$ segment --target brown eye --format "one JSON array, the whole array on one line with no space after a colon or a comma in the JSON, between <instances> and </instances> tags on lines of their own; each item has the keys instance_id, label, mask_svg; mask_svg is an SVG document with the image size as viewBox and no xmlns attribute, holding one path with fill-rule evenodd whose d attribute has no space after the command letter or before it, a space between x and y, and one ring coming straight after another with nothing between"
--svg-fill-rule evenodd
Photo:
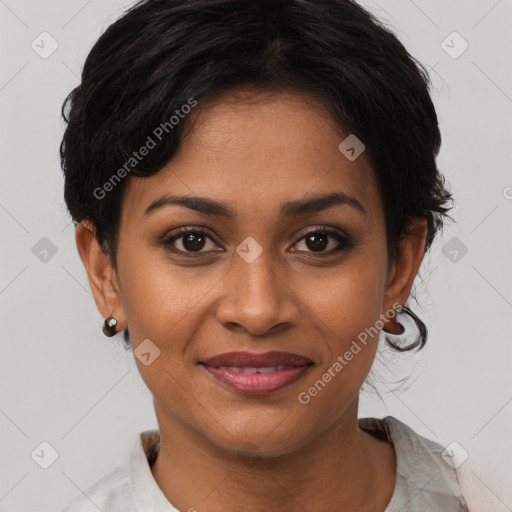
<instances>
[{"instance_id":1,"label":"brown eye","mask_svg":"<svg viewBox=\"0 0 512 512\"><path fill-rule=\"evenodd\" d=\"M354 245L349 237L339 232L325 229L311 232L299 240L296 245L303 242L307 250L294 250L291 252L303 252L316 253L320 256L327 255L331 255L350 248Z\"/></svg>"},{"instance_id":2,"label":"brown eye","mask_svg":"<svg viewBox=\"0 0 512 512\"><path fill-rule=\"evenodd\" d=\"M186 251L200 251L204 247L206 239L204 235L200 233L189 233L188 235L184 235L180 238L182 238L182 244Z\"/></svg>"},{"instance_id":3,"label":"brown eye","mask_svg":"<svg viewBox=\"0 0 512 512\"><path fill-rule=\"evenodd\" d=\"M203 251L209 240L215 246L213 240L209 237L207 233L201 230L185 228L166 238L160 243L173 252L187 254L207 252L213 250L213 248Z\"/></svg>"},{"instance_id":4,"label":"brown eye","mask_svg":"<svg viewBox=\"0 0 512 512\"><path fill-rule=\"evenodd\" d=\"M307 247L313 251L323 251L328 246L329 240L329 236L325 234L321 233L317 233L306 236L305 240Z\"/></svg>"}]
</instances>

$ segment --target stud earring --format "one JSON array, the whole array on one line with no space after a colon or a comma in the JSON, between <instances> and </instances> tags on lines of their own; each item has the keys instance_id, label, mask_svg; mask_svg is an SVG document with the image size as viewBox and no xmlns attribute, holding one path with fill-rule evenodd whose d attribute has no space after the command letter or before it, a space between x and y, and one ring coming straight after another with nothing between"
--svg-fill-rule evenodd
<instances>
[{"instance_id":1,"label":"stud earring","mask_svg":"<svg viewBox=\"0 0 512 512\"><path fill-rule=\"evenodd\" d=\"M114 317L110 316L105 319L102 330L105 336L110 337L114 336L116 333L117 320Z\"/></svg>"}]
</instances>

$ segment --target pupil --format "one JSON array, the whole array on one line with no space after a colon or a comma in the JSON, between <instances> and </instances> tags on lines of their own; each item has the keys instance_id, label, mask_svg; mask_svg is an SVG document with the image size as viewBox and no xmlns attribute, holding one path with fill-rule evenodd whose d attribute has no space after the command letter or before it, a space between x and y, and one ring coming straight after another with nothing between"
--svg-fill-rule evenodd
<instances>
[{"instance_id":1,"label":"pupil","mask_svg":"<svg viewBox=\"0 0 512 512\"><path fill-rule=\"evenodd\" d=\"M306 243L309 249L321 251L322 250L328 245L328 238L326 235L320 234L311 234L313 235L309 235L306 239ZM321 239L320 243L317 239ZM315 239L317 240L315 243Z\"/></svg>"},{"instance_id":2,"label":"pupil","mask_svg":"<svg viewBox=\"0 0 512 512\"><path fill-rule=\"evenodd\" d=\"M202 249L204 245L204 236L196 233L197 234L189 234L185 236L183 240L183 244L186 250L194 251Z\"/></svg>"}]
</instances>

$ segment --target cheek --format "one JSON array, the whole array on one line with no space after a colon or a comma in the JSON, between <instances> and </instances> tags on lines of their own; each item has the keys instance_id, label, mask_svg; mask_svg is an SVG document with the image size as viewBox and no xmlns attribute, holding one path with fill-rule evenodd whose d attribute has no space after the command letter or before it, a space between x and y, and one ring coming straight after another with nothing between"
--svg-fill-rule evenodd
<instances>
[{"instance_id":1,"label":"cheek","mask_svg":"<svg viewBox=\"0 0 512 512\"><path fill-rule=\"evenodd\" d=\"M171 263L159 251L153 249L145 253L133 254L118 263L123 277L122 298L123 306L129 326L130 334L134 346L144 338L154 339L159 345L169 346L177 352L180 348L180 339L186 340L181 331L191 323L190 319L200 311L202 302L221 277L218 270L214 271L211 267L179 267Z\"/></svg>"},{"instance_id":2,"label":"cheek","mask_svg":"<svg viewBox=\"0 0 512 512\"><path fill-rule=\"evenodd\" d=\"M377 256L380 252L367 247L327 278L314 283L304 300L309 305L311 318L319 332L318 338L324 345L324 352L329 355L322 362L321 374L331 369L330 377L326 374L325 379L329 381L328 387L334 391L339 401L346 394L351 394L362 385L372 365L379 339L378 331L381 326L379 319L381 318L386 266L386 260ZM334 372L336 378L331 377Z\"/></svg>"},{"instance_id":3,"label":"cheek","mask_svg":"<svg viewBox=\"0 0 512 512\"><path fill-rule=\"evenodd\" d=\"M128 324L136 364L141 377L157 402L159 407L164 407L168 414L180 417L183 423L191 423L192 416L189 395L194 393L194 381L188 382L186 392L183 385L190 370L189 362L186 358L188 344L194 337L201 324L198 318L202 310L205 297L214 285L216 281L206 276L197 277L199 270L181 269L173 265L160 255L156 255L159 251L136 254L125 249L125 253L130 255L118 263L122 278L123 306ZM152 361L146 365L140 354L148 350ZM150 340L157 348L150 344L145 340ZM201 414L200 410L194 414Z\"/></svg>"},{"instance_id":4,"label":"cheek","mask_svg":"<svg viewBox=\"0 0 512 512\"><path fill-rule=\"evenodd\" d=\"M309 303L312 308L312 317L317 320L318 342L322 344L322 350L326 357L322 358L322 362L315 375L301 388L298 401L312 417L322 417L322 422L329 424L336 421L357 396L372 366L378 346L379 336L375 326L380 317L382 300L381 296L375 292L375 281L379 278L378 267L367 267L363 272L340 273L337 279L330 279L330 293L317 292L309 296Z\"/></svg>"},{"instance_id":5,"label":"cheek","mask_svg":"<svg viewBox=\"0 0 512 512\"><path fill-rule=\"evenodd\" d=\"M377 256L379 252L367 246L349 259L347 263L325 276L317 279L313 278L309 280L307 296L303 299L313 311L313 315L319 319L340 339L345 341L350 338L355 338L363 330L376 322L382 312L382 306L384 294L384 285L386 277L385 260Z\"/></svg>"}]
</instances>

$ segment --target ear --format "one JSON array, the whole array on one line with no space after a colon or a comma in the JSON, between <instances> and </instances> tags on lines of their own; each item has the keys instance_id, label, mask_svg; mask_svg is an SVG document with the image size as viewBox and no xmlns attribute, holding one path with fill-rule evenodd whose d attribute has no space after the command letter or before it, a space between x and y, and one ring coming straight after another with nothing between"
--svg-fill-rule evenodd
<instances>
[{"instance_id":1,"label":"ear","mask_svg":"<svg viewBox=\"0 0 512 512\"><path fill-rule=\"evenodd\" d=\"M87 273L89 284L95 300L96 305L101 315L105 318L111 315L118 320L117 329L118 333L126 328L125 318L117 279L115 271L111 263L110 256L102 251L95 235L94 227L90 221L83 221L78 223L75 229L75 240L80 257Z\"/></svg>"},{"instance_id":2,"label":"ear","mask_svg":"<svg viewBox=\"0 0 512 512\"><path fill-rule=\"evenodd\" d=\"M392 310L394 304L404 305L409 297L413 283L418 271L424 255L425 244L427 231L427 218L414 218L409 225L409 234L402 240L400 254L397 260L391 267L388 276L383 302L384 312Z\"/></svg>"}]
</instances>

